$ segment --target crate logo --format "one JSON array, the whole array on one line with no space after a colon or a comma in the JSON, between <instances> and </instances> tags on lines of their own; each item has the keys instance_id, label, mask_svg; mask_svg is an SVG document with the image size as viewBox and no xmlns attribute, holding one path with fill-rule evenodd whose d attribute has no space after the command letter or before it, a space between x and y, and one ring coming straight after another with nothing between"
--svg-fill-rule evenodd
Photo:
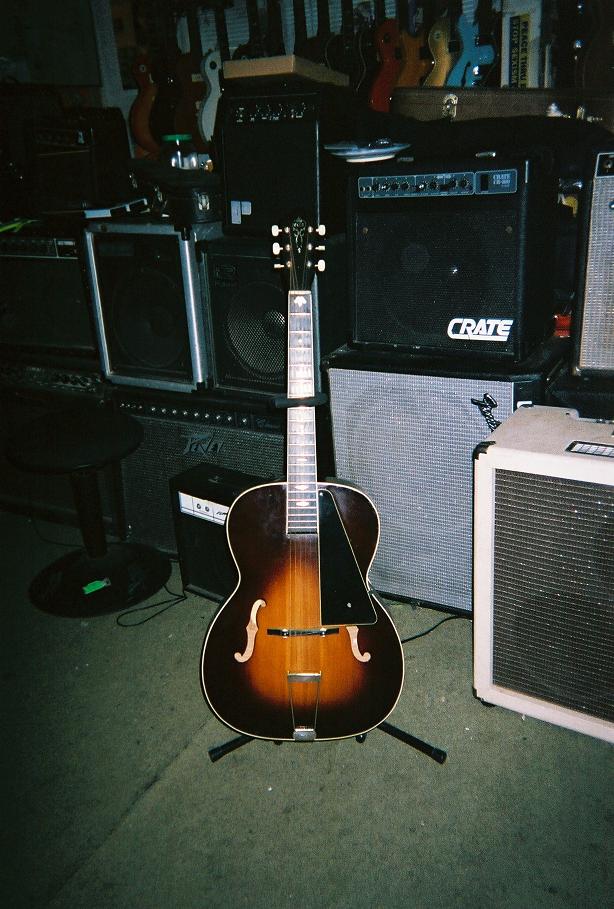
<instances>
[{"instance_id":1,"label":"crate logo","mask_svg":"<svg viewBox=\"0 0 614 909\"><path fill-rule=\"evenodd\" d=\"M508 340L514 319L485 318L475 319L463 317L452 318L448 325L447 333L450 338L457 340L483 341L504 342Z\"/></svg>"}]
</instances>

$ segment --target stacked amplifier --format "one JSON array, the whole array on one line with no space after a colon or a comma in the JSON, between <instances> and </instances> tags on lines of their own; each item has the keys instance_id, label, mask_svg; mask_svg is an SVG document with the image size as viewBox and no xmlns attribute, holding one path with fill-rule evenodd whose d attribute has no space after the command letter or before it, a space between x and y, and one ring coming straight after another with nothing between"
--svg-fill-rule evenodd
<instances>
[{"instance_id":1,"label":"stacked amplifier","mask_svg":"<svg viewBox=\"0 0 614 909\"><path fill-rule=\"evenodd\" d=\"M373 499L382 520L382 536L371 571L371 582L383 593L471 616L473 608L473 451L519 407L545 403L552 384L569 364L569 340L555 336L555 271L558 175L550 157L534 150L526 155L495 153L450 159L396 159L352 168L347 192L351 342L326 360L337 476L356 483ZM578 297L586 295L599 315L587 319L603 328L608 321L603 300L613 285L606 275L612 263L612 205L602 200L612 155L599 152L593 175L583 193L585 248L578 271ZM602 358L608 345L597 342ZM586 315L591 303L578 307Z\"/></svg>"}]
</instances>

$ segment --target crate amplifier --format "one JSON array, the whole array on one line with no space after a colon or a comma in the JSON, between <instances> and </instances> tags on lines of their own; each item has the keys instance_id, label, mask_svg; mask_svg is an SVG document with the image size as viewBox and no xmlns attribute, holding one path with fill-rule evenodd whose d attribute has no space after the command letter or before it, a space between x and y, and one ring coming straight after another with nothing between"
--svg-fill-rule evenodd
<instances>
[{"instance_id":1,"label":"crate amplifier","mask_svg":"<svg viewBox=\"0 0 614 909\"><path fill-rule=\"evenodd\" d=\"M203 464L270 479L282 476L284 472L284 435L282 417L277 413L270 413L263 403L194 394L157 395L126 389L116 389L115 406L135 417L144 429L144 439L138 450L121 464L129 537L132 541L152 545L165 552L173 554L177 552L169 484L171 478L187 469Z\"/></svg>"},{"instance_id":2,"label":"crate amplifier","mask_svg":"<svg viewBox=\"0 0 614 909\"><path fill-rule=\"evenodd\" d=\"M576 411L550 407L522 408L492 434L488 442L476 449L475 466L474 631L474 688L479 699L614 743L614 596L614 424L579 417Z\"/></svg>"},{"instance_id":3,"label":"crate amplifier","mask_svg":"<svg viewBox=\"0 0 614 909\"><path fill-rule=\"evenodd\" d=\"M557 181L550 164L540 158L508 156L480 157L435 162L399 160L356 167L349 180L349 194L350 304L353 318L352 339L356 345L458 356L477 355L522 360L551 332L554 307L552 276L554 269Z\"/></svg>"},{"instance_id":4,"label":"crate amplifier","mask_svg":"<svg viewBox=\"0 0 614 909\"><path fill-rule=\"evenodd\" d=\"M573 369L576 375L612 377L614 373L614 149L599 153L593 161L594 169L586 187L583 202L583 244L580 251L578 296L574 330L575 345L573 363Z\"/></svg>"},{"instance_id":5,"label":"crate amplifier","mask_svg":"<svg viewBox=\"0 0 614 909\"><path fill-rule=\"evenodd\" d=\"M562 357L562 346L554 344L519 365L499 363L495 371L491 362L474 361L471 369L448 360L428 360L424 358L339 352L327 360L336 476L354 483L372 498L381 519L381 538L370 572L371 583L382 593L470 615L472 607L472 454L476 445L483 440L522 403L541 401L549 376Z\"/></svg>"},{"instance_id":6,"label":"crate amplifier","mask_svg":"<svg viewBox=\"0 0 614 909\"><path fill-rule=\"evenodd\" d=\"M220 222L199 224L185 230L177 230L170 224L134 220L91 222L84 230L88 272L103 373L112 383L175 391L190 391L207 382L209 374L202 285L202 268L196 253L196 242L221 235Z\"/></svg>"}]
</instances>

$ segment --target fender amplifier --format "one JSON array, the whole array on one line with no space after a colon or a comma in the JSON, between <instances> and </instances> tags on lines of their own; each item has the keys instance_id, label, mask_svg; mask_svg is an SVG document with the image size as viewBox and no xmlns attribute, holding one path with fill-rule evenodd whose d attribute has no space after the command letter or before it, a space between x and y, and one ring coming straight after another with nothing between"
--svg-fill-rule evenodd
<instances>
[{"instance_id":1,"label":"fender amplifier","mask_svg":"<svg viewBox=\"0 0 614 909\"><path fill-rule=\"evenodd\" d=\"M371 584L382 593L470 615L472 607L471 575L472 533L472 455L474 448L521 404L542 401L550 375L561 359L564 346L560 342L538 352L521 364L473 361L470 368L447 359L432 360L410 356L338 351L327 360L336 476L356 484L374 501L381 520L381 538L370 572Z\"/></svg>"},{"instance_id":2,"label":"fender amplifier","mask_svg":"<svg viewBox=\"0 0 614 909\"><path fill-rule=\"evenodd\" d=\"M474 508L474 688L479 699L614 743L614 423L579 418L576 411L550 407L535 407L518 410L476 449Z\"/></svg>"},{"instance_id":3,"label":"fender amplifier","mask_svg":"<svg viewBox=\"0 0 614 909\"><path fill-rule=\"evenodd\" d=\"M349 214L350 304L353 316L352 341L357 345L448 355L480 355L521 360L551 333L554 308L553 279L556 233L557 180L549 163L540 157L495 156L430 162L399 160L356 167L349 180Z\"/></svg>"}]
</instances>

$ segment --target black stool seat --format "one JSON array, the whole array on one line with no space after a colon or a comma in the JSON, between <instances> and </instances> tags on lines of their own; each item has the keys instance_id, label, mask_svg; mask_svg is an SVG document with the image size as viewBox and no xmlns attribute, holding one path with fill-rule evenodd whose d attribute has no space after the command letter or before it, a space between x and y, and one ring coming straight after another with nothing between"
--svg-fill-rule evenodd
<instances>
[{"instance_id":1,"label":"black stool seat","mask_svg":"<svg viewBox=\"0 0 614 909\"><path fill-rule=\"evenodd\" d=\"M141 425L129 415L108 410L77 407L69 410L46 414L30 422L20 437L10 441L6 453L7 458L16 466L27 471L55 474L70 473L77 470L101 468L132 453L142 443L143 433Z\"/></svg>"},{"instance_id":2,"label":"black stool seat","mask_svg":"<svg viewBox=\"0 0 614 909\"><path fill-rule=\"evenodd\" d=\"M31 583L29 593L31 602L42 611L68 616L88 616L120 610L140 602L156 593L170 579L171 561L152 547L126 542L107 544L98 483L98 470L116 464L137 449L143 438L142 426L133 417L102 408L77 408L43 415L23 426L19 436L11 440L6 449L6 457L12 464L25 471L50 474L67 474L71 482L84 548L67 554L44 569Z\"/></svg>"}]
</instances>

